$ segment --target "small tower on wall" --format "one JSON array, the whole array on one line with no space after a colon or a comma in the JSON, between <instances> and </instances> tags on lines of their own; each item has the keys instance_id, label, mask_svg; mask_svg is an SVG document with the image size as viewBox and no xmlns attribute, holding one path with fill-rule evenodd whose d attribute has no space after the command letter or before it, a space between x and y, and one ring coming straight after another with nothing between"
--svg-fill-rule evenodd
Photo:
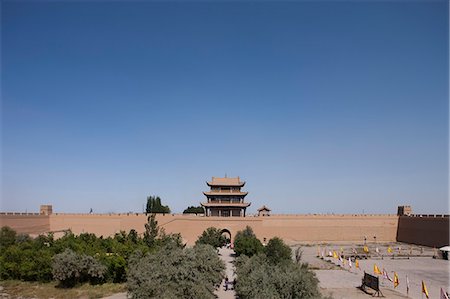
<instances>
[{"instance_id":1,"label":"small tower on wall","mask_svg":"<svg viewBox=\"0 0 450 299\"><path fill-rule=\"evenodd\" d=\"M412 210L411 206L398 206L398 209L397 216L410 216L412 214Z\"/></svg>"},{"instance_id":2,"label":"small tower on wall","mask_svg":"<svg viewBox=\"0 0 450 299\"><path fill-rule=\"evenodd\" d=\"M232 217L245 217L247 207L249 207L251 203L244 202L244 198L249 193L241 191L241 188L245 185L245 181L240 181L240 177L232 178L224 178L212 177L211 181L207 183L211 190L207 192L203 192L207 199L207 202L201 203L205 210L205 216Z\"/></svg>"},{"instance_id":3,"label":"small tower on wall","mask_svg":"<svg viewBox=\"0 0 450 299\"><path fill-rule=\"evenodd\" d=\"M271 210L267 207L264 205L256 211L258 211L258 216L270 216L270 214Z\"/></svg>"},{"instance_id":4,"label":"small tower on wall","mask_svg":"<svg viewBox=\"0 0 450 299\"><path fill-rule=\"evenodd\" d=\"M53 213L52 206L53 205L41 205L40 208L40 214L43 215L51 215Z\"/></svg>"}]
</instances>

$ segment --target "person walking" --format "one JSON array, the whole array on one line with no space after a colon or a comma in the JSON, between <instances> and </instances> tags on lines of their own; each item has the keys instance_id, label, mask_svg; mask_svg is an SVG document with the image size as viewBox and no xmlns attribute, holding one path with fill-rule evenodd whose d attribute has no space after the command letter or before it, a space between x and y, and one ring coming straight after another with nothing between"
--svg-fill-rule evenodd
<instances>
[{"instance_id":1,"label":"person walking","mask_svg":"<svg viewBox=\"0 0 450 299\"><path fill-rule=\"evenodd\" d=\"M224 288L225 286L225 291L228 291L228 286L229 280L227 275L225 278L225 283Z\"/></svg>"}]
</instances>

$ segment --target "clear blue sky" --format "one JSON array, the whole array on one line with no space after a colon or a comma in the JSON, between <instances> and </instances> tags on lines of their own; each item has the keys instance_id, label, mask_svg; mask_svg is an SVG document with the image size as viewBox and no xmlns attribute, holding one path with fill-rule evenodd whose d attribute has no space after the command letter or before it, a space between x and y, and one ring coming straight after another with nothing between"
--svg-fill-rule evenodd
<instances>
[{"instance_id":1,"label":"clear blue sky","mask_svg":"<svg viewBox=\"0 0 450 299\"><path fill-rule=\"evenodd\" d=\"M419 213L448 213L448 131L449 3L439 1L402 1L208 2L164 2L51 1L45 2L1 1L2 191L1 211L37 211L40 204L52 204L56 212L116 212L141 211L147 195L158 195L177 213L204 200L205 182L213 176L239 176L245 181L252 212L264 204L278 213L395 213L397 205L410 204Z\"/></svg>"}]
</instances>

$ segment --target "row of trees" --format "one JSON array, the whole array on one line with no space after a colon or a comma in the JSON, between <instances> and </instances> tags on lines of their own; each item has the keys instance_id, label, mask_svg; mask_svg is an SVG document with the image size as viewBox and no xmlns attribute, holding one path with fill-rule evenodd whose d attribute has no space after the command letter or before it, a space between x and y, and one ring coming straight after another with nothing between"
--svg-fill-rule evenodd
<instances>
[{"instance_id":1,"label":"row of trees","mask_svg":"<svg viewBox=\"0 0 450 299\"><path fill-rule=\"evenodd\" d=\"M223 246L227 241L220 229L210 227L203 232L193 248L184 248L179 234L167 234L160 228L153 214L148 217L144 233L141 237L135 230L117 233L114 237L104 238L85 233L77 236L68 231L62 238L54 239L52 234L43 235L33 239L26 235L21 235L4 226L0 231L0 279L14 279L45 282L53 279L59 282L61 286L70 287L80 283L127 282L128 289L133 298L214 298L214 291L223 279L225 267L214 248ZM265 247L256 237L251 228L247 228L237 233L235 240L237 278L236 291L240 298L320 298L315 275L308 268L307 264L300 263L301 253L296 251L296 259L292 260L292 251L280 238L272 238Z\"/></svg>"},{"instance_id":2,"label":"row of trees","mask_svg":"<svg viewBox=\"0 0 450 299\"><path fill-rule=\"evenodd\" d=\"M146 213L155 213L170 214L171 210L170 209L167 205L162 205L161 200L162 199L158 196L148 196L147 199L146 209Z\"/></svg>"},{"instance_id":3,"label":"row of trees","mask_svg":"<svg viewBox=\"0 0 450 299\"><path fill-rule=\"evenodd\" d=\"M27 235L19 234L8 227L2 227L0 231L0 279L15 279L19 280L47 282L54 279L60 282L62 286L72 286L80 282L100 283L105 282L126 282L126 274L128 267L128 260L132 253L138 250L142 252L155 252L168 245L183 248L181 234L167 234L158 227L155 215L150 215L143 236L139 236L135 229L127 233L122 231L109 238L97 237L93 234L83 233L77 236L68 230L62 238L55 239L53 234L41 235L33 239Z\"/></svg>"},{"instance_id":4,"label":"row of trees","mask_svg":"<svg viewBox=\"0 0 450 299\"><path fill-rule=\"evenodd\" d=\"M225 266L218 256L214 247L200 240L193 248L184 248L179 234L167 234L159 227L154 215L149 215L142 238L132 229L128 234L121 232L110 238L99 238L92 234L81 234L77 236L68 231L62 238L56 239L50 234L33 239L25 235L17 235L15 231L7 227L3 227L0 232L0 279L14 279L46 282L54 279L63 287L70 287L87 282L94 284L106 282L126 282L132 298L215 298L214 291L223 279Z\"/></svg>"},{"instance_id":5,"label":"row of trees","mask_svg":"<svg viewBox=\"0 0 450 299\"><path fill-rule=\"evenodd\" d=\"M200 206L190 206L184 210L183 213L184 214L204 214L204 208Z\"/></svg>"},{"instance_id":6,"label":"row of trees","mask_svg":"<svg viewBox=\"0 0 450 299\"><path fill-rule=\"evenodd\" d=\"M172 212L171 211L168 205L163 205L160 197L158 196L148 196L147 198L146 209L146 213L156 213L169 214ZM190 206L184 210L182 214L204 214L204 210L203 207L199 206Z\"/></svg>"}]
</instances>

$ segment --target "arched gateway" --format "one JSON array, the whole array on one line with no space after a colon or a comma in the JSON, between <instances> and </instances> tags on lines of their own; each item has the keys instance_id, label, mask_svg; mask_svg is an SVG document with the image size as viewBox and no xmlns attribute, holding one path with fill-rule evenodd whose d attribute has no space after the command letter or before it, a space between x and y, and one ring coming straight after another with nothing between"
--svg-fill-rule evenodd
<instances>
[{"instance_id":1,"label":"arched gateway","mask_svg":"<svg viewBox=\"0 0 450 299\"><path fill-rule=\"evenodd\" d=\"M227 229L222 229L221 232L222 235L226 234L225 235L225 236L229 241L230 243L232 239L231 239L232 237L231 232Z\"/></svg>"}]
</instances>

